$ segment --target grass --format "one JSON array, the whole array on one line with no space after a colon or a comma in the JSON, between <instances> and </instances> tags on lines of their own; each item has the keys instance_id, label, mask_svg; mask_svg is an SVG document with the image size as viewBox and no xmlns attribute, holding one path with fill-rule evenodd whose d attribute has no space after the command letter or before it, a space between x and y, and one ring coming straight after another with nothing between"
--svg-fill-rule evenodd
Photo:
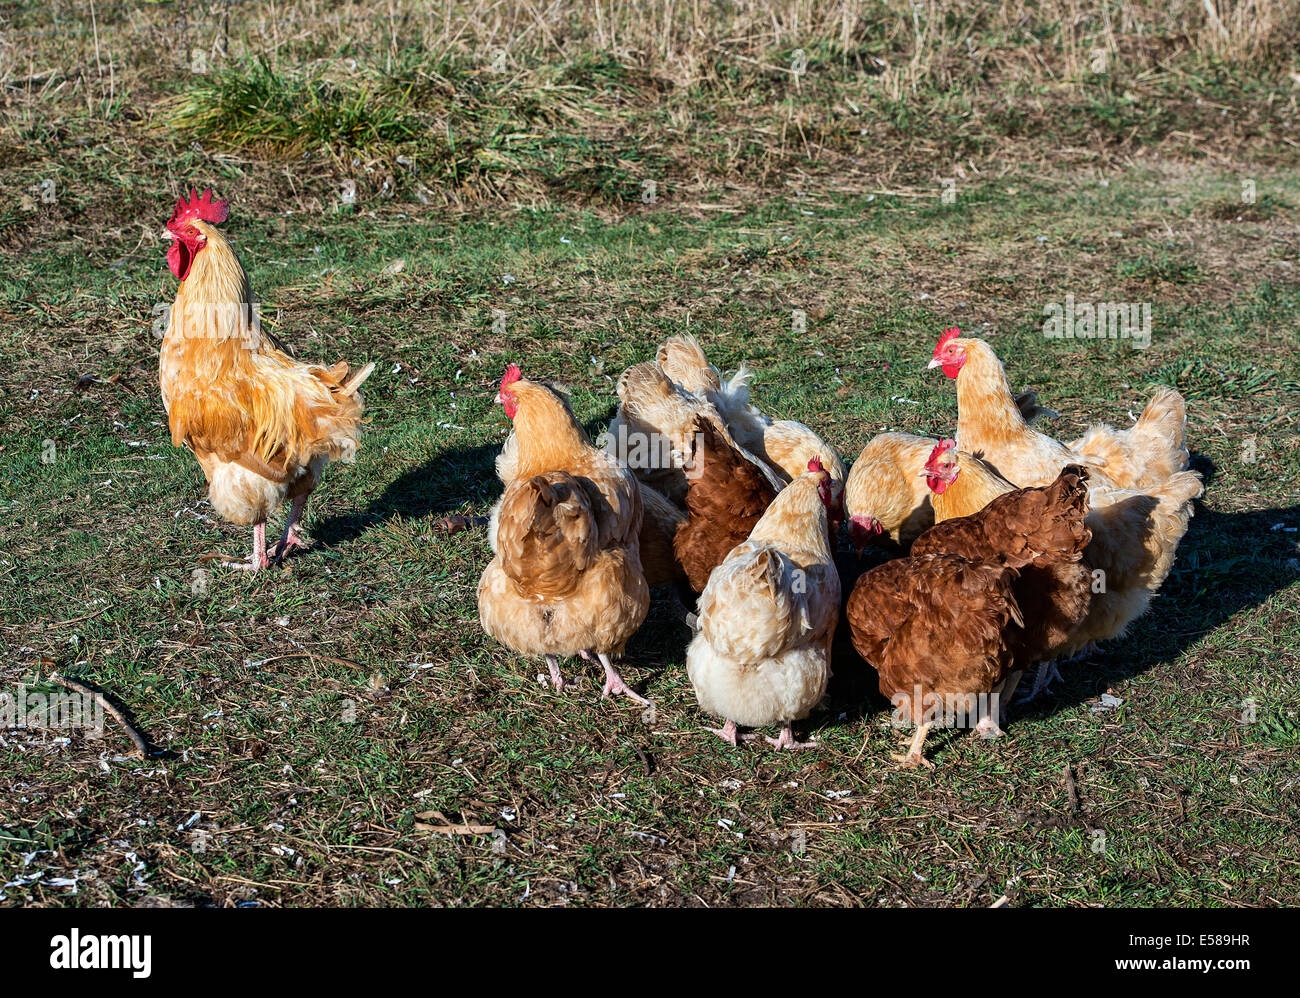
<instances>
[{"instance_id":1,"label":"grass","mask_svg":"<svg viewBox=\"0 0 1300 998\"><path fill-rule=\"evenodd\" d=\"M182 74L141 43L133 24L170 30L171 4L134 16L100 11L100 72L90 37L43 36L27 69L6 60L0 123L0 341L7 361L0 377L0 690L47 690L52 669L104 689L159 751L138 762L122 733L0 728L0 903L7 905L990 905L1295 905L1300 651L1300 366L1297 362L1300 170L1282 16L1225 20L1230 46L1204 39L1203 5L1180 6L1168 23L1134 4L1115 8L1109 74L1086 72L1103 21L963 4L843 22L837 8L788 2L771 17L734 4L726 33L691 31L689 7L648 4L658 18L592 23L560 4L545 39L522 42L534 19L436 23L437 36L429 18L274 36L237 19L206 74ZM815 425L849 460L883 428L949 434L956 418L952 385L924 367L939 331L952 323L991 339L1013 378L1064 414L1047 429L1067 439L1095 419L1124 423L1156 385L1174 385L1189 399L1189 440L1209 484L1175 568L1150 613L1043 701L1013 712L1005 739L933 738L934 773L897 772L887 757L897 746L870 670L840 646L830 698L804 729L825 744L816 755L729 749L707 735L682 664L687 634L662 594L629 649L625 675L656 702L654 713L600 699L596 675L569 662L577 688L559 697L478 628L474 590L489 553L481 528L449 537L434 528L440 515L486 512L500 492L491 467L508 425L491 396L507 361L569 385L579 417L597 433L614 411L613 378L671 333L694 331L724 367L750 362L762 407ZM157 391L155 310L176 294L155 234L185 182L231 197L230 233L274 329L309 359L378 362L366 395L370 421L355 465L331 467L307 514L313 550L254 578L217 570L202 556L245 551L247 535L214 519L193 456L172 446ZM1073 299L1151 303L1152 347L1044 338L1044 306ZM488 824L500 834L444 835L424 826ZM809 68L799 79L784 70L799 47ZM33 12L14 19L14 31L43 26ZM508 73L488 71L502 45Z\"/></svg>"},{"instance_id":2,"label":"grass","mask_svg":"<svg viewBox=\"0 0 1300 998\"><path fill-rule=\"evenodd\" d=\"M157 398L148 304L170 288L157 247L141 248L121 271L34 253L9 278L17 290L41 284L42 310L10 292L9 354L35 353L5 393L0 517L6 525L8 684L60 669L109 690L165 755L131 763L114 729L99 743L57 732L8 733L6 903L394 904L989 903L1003 893L1022 904L1293 904L1294 809L1285 768L1295 760L1300 588L1294 563L1300 476L1296 367L1287 347L1300 307L1292 247L1262 238L1261 223L1203 221L1220 185L1201 173L1178 184L1128 171L1098 190L1035 177L1014 197L979 191L973 208L922 211L906 200L773 202L739 215L699 221L665 209L610 222L574 209L444 219L389 210L369 218L249 219L230 226L257 286L303 354L381 362L368 398L372 422L356 465L331 469L308 520L318 546L283 570L250 578L202 568L202 553L243 550L245 536L212 520L193 458L171 447ZM612 376L672 331L694 330L727 365L749 358L760 372L756 395L770 411L812 421L848 456L884 426L939 433L954 424L951 386L921 370L935 334L950 318L992 336L1013 374L1063 410L1062 437L1094 418L1122 419L1156 383L1175 383L1191 400L1190 440L1213 480L1174 571L1153 611L1098 661L1069 671L1062 692L1016 717L998 745L941 736L934 775L899 773L886 760L894 742L867 669L841 648L831 702L810 723L825 748L815 756L726 749L706 736L681 662L686 635L662 597L629 650L629 672L657 702L655 714L599 700L596 678L580 668L576 692L556 697L536 684L537 666L499 648L478 631L473 590L488 553L481 530L446 538L432 529L438 514L485 511L498 493L490 464L506 430L490 389L507 359L570 384L579 415L596 429L612 412ZM1043 340L1035 294L1105 292L1126 259L1158 259L1168 232L1079 252L1068 241L1094 229L1137 231L1168 218L1200 278L1188 288L1162 267L1152 349ZM498 827L505 836L447 837L417 830L430 811ZM1015 261L1012 286L978 280L985 257ZM1216 249L1240 251L1223 270L1199 234L1213 223ZM803 341L788 332L793 307L809 313ZM1156 192L1179 203L1177 218L1147 206ZM78 877L76 892L28 877ZM493 308L507 314L506 336L492 334ZM1296 176L1268 181L1294 199ZM43 440L55 440L55 462L41 463ZM1124 702L1103 711L1103 691Z\"/></svg>"}]
</instances>

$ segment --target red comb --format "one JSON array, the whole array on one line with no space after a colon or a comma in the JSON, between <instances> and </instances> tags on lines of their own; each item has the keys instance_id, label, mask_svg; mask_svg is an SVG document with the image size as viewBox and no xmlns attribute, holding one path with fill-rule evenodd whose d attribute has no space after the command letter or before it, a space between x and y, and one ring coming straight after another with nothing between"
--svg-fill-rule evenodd
<instances>
[{"instance_id":1,"label":"red comb","mask_svg":"<svg viewBox=\"0 0 1300 998\"><path fill-rule=\"evenodd\" d=\"M926 469L931 469L935 466L942 455L956 448L956 441L951 438L944 438L939 443L932 451L925 465Z\"/></svg>"},{"instance_id":2,"label":"red comb","mask_svg":"<svg viewBox=\"0 0 1300 998\"><path fill-rule=\"evenodd\" d=\"M518 365L512 363L507 366L501 381L501 389L522 379L522 375L521 370Z\"/></svg>"},{"instance_id":3,"label":"red comb","mask_svg":"<svg viewBox=\"0 0 1300 998\"><path fill-rule=\"evenodd\" d=\"M937 344L934 353L934 357L938 358L944 346L951 340L960 336L962 331L957 327L952 327L945 330Z\"/></svg>"},{"instance_id":4,"label":"red comb","mask_svg":"<svg viewBox=\"0 0 1300 998\"><path fill-rule=\"evenodd\" d=\"M813 472L822 472L825 470L819 458L814 456L808 463L808 471Z\"/></svg>"},{"instance_id":5,"label":"red comb","mask_svg":"<svg viewBox=\"0 0 1300 998\"><path fill-rule=\"evenodd\" d=\"M216 224L224 223L229 215L228 201L223 200L212 201L212 189L205 189L201 197L193 187L188 200L183 197L178 199L171 219L167 224L170 229L190 221L201 220Z\"/></svg>"}]
</instances>

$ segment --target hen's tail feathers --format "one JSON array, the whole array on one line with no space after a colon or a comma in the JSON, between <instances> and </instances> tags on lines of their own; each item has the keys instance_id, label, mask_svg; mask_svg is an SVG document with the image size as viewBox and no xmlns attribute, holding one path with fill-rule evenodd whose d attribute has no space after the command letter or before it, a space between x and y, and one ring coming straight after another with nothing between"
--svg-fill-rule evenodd
<instances>
[{"instance_id":1,"label":"hen's tail feathers","mask_svg":"<svg viewBox=\"0 0 1300 998\"><path fill-rule=\"evenodd\" d=\"M673 384L660 366L654 362L643 362L632 366L623 372L618 381L616 391L621 402L634 408L640 403L649 399L670 397L674 392Z\"/></svg>"},{"instance_id":2,"label":"hen's tail feathers","mask_svg":"<svg viewBox=\"0 0 1300 998\"><path fill-rule=\"evenodd\" d=\"M779 549L762 545L714 569L702 600L699 618L701 631L716 651L740 661L755 662L773 657L789 644L792 636L809 625L807 602L793 594L794 565ZM736 621L753 621L755 626L737 627ZM714 607L722 608L721 618L711 613Z\"/></svg>"},{"instance_id":3,"label":"hen's tail feathers","mask_svg":"<svg viewBox=\"0 0 1300 998\"><path fill-rule=\"evenodd\" d=\"M1184 399L1179 392L1170 388L1160 388L1145 407L1134 428L1134 436L1148 439L1153 450L1147 463L1152 474L1159 480L1186 469L1189 461L1189 455L1185 442L1186 411ZM1151 467L1152 463L1162 457L1166 460L1155 467Z\"/></svg>"},{"instance_id":4,"label":"hen's tail feathers","mask_svg":"<svg viewBox=\"0 0 1300 998\"><path fill-rule=\"evenodd\" d=\"M341 391L350 396L356 396L359 388L369 377L375 371L375 362L370 362L362 368L347 375L340 383Z\"/></svg>"},{"instance_id":5,"label":"hen's tail feathers","mask_svg":"<svg viewBox=\"0 0 1300 998\"><path fill-rule=\"evenodd\" d=\"M723 380L716 394L715 403L729 423L735 420L754 416L750 409L750 389L749 384L753 373L742 363L739 369L729 378Z\"/></svg>"},{"instance_id":6,"label":"hen's tail feathers","mask_svg":"<svg viewBox=\"0 0 1300 998\"><path fill-rule=\"evenodd\" d=\"M719 390L721 386L721 373L710 363L697 339L690 335L672 336L658 347L656 361L668 378L680 387L691 393L702 396Z\"/></svg>"},{"instance_id":7,"label":"hen's tail feathers","mask_svg":"<svg viewBox=\"0 0 1300 998\"><path fill-rule=\"evenodd\" d=\"M598 530L590 497L582 481L563 471L554 471L519 482L509 488L503 500L498 521L497 547L505 574L514 581L519 590L533 596L554 598L571 592L577 583L580 573L590 566L599 551Z\"/></svg>"},{"instance_id":8,"label":"hen's tail feathers","mask_svg":"<svg viewBox=\"0 0 1300 998\"><path fill-rule=\"evenodd\" d=\"M1039 404L1037 392L1033 390L1025 390L1015 396L1015 403L1026 423L1031 424L1038 419L1054 419L1060 417L1060 412L1046 407Z\"/></svg>"}]
</instances>

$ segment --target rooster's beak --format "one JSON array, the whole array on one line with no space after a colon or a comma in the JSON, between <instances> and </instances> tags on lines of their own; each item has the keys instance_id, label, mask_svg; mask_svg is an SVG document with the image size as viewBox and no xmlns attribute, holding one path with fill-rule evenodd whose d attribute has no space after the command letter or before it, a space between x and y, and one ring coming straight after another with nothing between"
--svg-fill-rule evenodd
<instances>
[{"instance_id":1,"label":"rooster's beak","mask_svg":"<svg viewBox=\"0 0 1300 998\"><path fill-rule=\"evenodd\" d=\"M161 235L164 240L173 240L177 237L172 233L170 229L165 228L162 231Z\"/></svg>"},{"instance_id":2,"label":"rooster's beak","mask_svg":"<svg viewBox=\"0 0 1300 998\"><path fill-rule=\"evenodd\" d=\"M927 365L927 369L932 369L941 366L941 362L936 358L932 358Z\"/></svg>"}]
</instances>

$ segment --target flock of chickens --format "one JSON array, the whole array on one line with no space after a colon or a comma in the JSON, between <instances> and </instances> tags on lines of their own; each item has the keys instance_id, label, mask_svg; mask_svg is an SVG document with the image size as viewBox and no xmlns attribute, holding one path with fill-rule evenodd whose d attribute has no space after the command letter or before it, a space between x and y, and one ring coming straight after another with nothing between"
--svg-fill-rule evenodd
<instances>
[{"instance_id":1,"label":"flock of chickens","mask_svg":"<svg viewBox=\"0 0 1300 998\"><path fill-rule=\"evenodd\" d=\"M1026 670L1037 668L1033 696L1054 676L1056 662L1085 655L1141 615L1168 574L1202 488L1199 474L1187 470L1184 402L1175 390L1159 389L1129 430L1096 425L1078 440L1063 444L1031 427L1045 413L1032 393L1013 395L1001 364L988 343L949 329L929 362L957 383L958 421L955 440L886 432L870 440L848 473L838 453L806 425L767 417L751 401L746 369L726 380L693 337L675 336L618 380L618 412L599 442L590 441L560 389L508 366L495 398L514 425L495 466L505 489L487 524L493 556L478 586L479 616L486 632L519 654L544 657L555 690L565 686L559 660L578 656L604 669L604 692L648 702L624 682L613 662L646 619L653 587L668 587L693 629L685 664L702 709L724 721L714 732L735 746L739 727L781 726L776 748L802 748L792 730L825 696L837 627L843 615L853 646L878 673L880 690L916 729L902 766L931 765L921 750L932 724L968 723L985 736L1000 734L1001 713ZM326 463L354 454L363 410L358 388L373 369L301 364L257 328L246 274L217 226L227 218L227 204L196 192L178 202L169 227L169 264L181 283L160 357L161 384L174 441L193 449L209 481L212 505L226 520L254 526L253 556L238 567L258 569L302 542L295 528ZM294 501L284 536L268 551L264 521L286 498ZM869 543L899 554L845 583ZM853 554L838 550L844 521Z\"/></svg>"}]
</instances>

